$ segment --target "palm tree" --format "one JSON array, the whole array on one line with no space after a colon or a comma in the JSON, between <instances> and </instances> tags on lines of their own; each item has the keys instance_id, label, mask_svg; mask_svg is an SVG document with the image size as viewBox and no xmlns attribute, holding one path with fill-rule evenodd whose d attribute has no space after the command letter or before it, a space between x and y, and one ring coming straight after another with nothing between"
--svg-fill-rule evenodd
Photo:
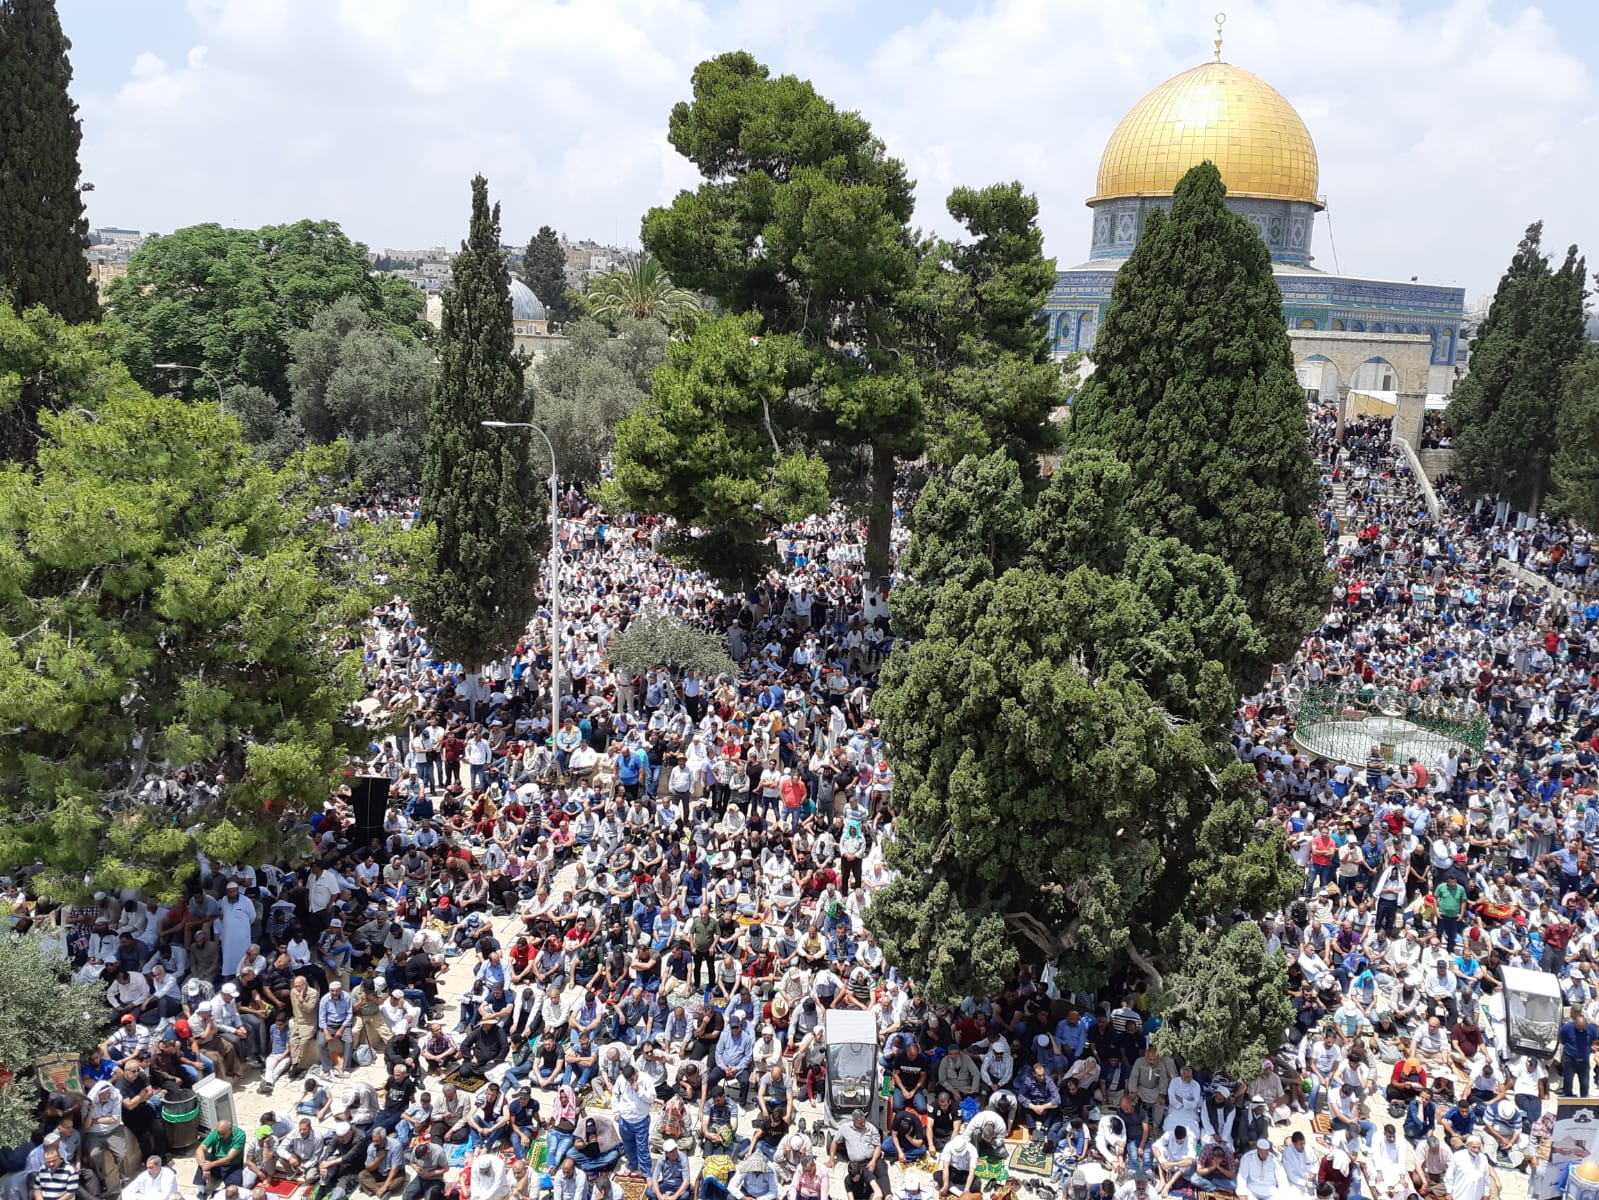
<instances>
[{"instance_id":1,"label":"palm tree","mask_svg":"<svg viewBox=\"0 0 1599 1200\"><path fill-rule=\"evenodd\" d=\"M702 311L700 300L693 292L675 285L658 260L647 253L632 256L625 267L595 277L585 297L585 301L591 313L602 320L614 321L628 317L660 320L670 324L679 324Z\"/></svg>"}]
</instances>

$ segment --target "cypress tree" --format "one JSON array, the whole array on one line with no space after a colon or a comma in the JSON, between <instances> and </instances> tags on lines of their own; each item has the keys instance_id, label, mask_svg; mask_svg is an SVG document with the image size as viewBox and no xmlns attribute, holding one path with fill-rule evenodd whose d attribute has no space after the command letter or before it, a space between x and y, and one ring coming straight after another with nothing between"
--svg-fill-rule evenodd
<instances>
[{"instance_id":1,"label":"cypress tree","mask_svg":"<svg viewBox=\"0 0 1599 1200\"><path fill-rule=\"evenodd\" d=\"M1473 343L1472 369L1449 405L1448 420L1457 437L1456 473L1469 493L1502 497L1529 511L1537 512L1547 490L1560 430L1558 410L1568 371L1579 359L1585 343L1585 263L1573 245L1560 268L1552 272L1541 248L1542 222L1530 224L1497 289L1487 317L1479 327Z\"/></svg>"},{"instance_id":2,"label":"cypress tree","mask_svg":"<svg viewBox=\"0 0 1599 1200\"><path fill-rule=\"evenodd\" d=\"M1245 695L1263 684L1272 663L1291 654L1328 599L1330 580L1324 564L1324 544L1313 515L1319 479L1309 449L1303 392L1298 383L1268 251L1251 224L1224 206L1225 189L1216 166L1206 161L1190 170L1177 185L1170 214L1152 213L1143 236L1117 275L1109 308L1092 353L1097 368L1074 403L1067 445L1108 450L1131 468L1127 516L1149 535L1175 537L1196 551L1214 555L1232 568L1251 616L1266 638L1266 650L1235 667L1234 683Z\"/></svg>"},{"instance_id":3,"label":"cypress tree","mask_svg":"<svg viewBox=\"0 0 1599 1200\"><path fill-rule=\"evenodd\" d=\"M486 179L473 179L470 233L453 265L453 286L444 294L438 377L432 401L422 487L421 517L434 530L433 552L416 589L414 606L434 648L443 656L476 668L506 651L521 634L534 609L539 557L548 545L542 506L528 498L539 495L538 479L530 469L530 431L483 428L483 420L525 421L530 418L523 377L527 361L514 347L509 267L500 247L499 205L489 206Z\"/></svg>"},{"instance_id":4,"label":"cypress tree","mask_svg":"<svg viewBox=\"0 0 1599 1200\"><path fill-rule=\"evenodd\" d=\"M525 248L520 278L542 303L552 323L561 326L573 317L573 305L569 299L565 271L565 251L555 230L547 225L541 227Z\"/></svg>"},{"instance_id":5,"label":"cypress tree","mask_svg":"<svg viewBox=\"0 0 1599 1200\"><path fill-rule=\"evenodd\" d=\"M73 76L67 53L71 45L62 30L53 0L0 0L0 287L19 311L40 303L70 323L84 323L98 318L98 300L87 270L88 226L79 189L81 126L67 89Z\"/></svg>"}]
</instances>

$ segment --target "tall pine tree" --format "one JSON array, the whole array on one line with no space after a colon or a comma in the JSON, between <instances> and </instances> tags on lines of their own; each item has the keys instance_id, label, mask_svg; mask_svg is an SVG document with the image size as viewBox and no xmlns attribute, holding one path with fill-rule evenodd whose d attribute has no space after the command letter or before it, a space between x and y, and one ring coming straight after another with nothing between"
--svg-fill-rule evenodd
<instances>
[{"instance_id":1,"label":"tall pine tree","mask_svg":"<svg viewBox=\"0 0 1599 1200\"><path fill-rule=\"evenodd\" d=\"M1214 555L1232 568L1254 624L1266 637L1265 651L1234 669L1234 682L1245 695L1264 683L1272 662L1288 658L1327 601L1331 585L1313 512L1318 481L1308 442L1303 392L1296 380L1281 304L1267 249L1250 223L1224 207L1225 188L1218 169L1208 161L1189 170L1175 190L1170 216L1154 211L1143 236L1117 276L1108 313L1094 345L1095 372L1074 403L1067 445L1108 450L1132 469L1128 517L1152 537L1176 537L1197 552Z\"/></svg>"},{"instance_id":2,"label":"tall pine tree","mask_svg":"<svg viewBox=\"0 0 1599 1200\"><path fill-rule=\"evenodd\" d=\"M500 249L500 206L490 207L485 178L473 179L470 233L453 265L453 286L444 294L438 377L431 406L420 515L434 529L433 555L415 591L415 607L436 651L469 667L481 666L507 650L521 634L535 607L534 588L548 535L538 502L539 480L530 469L530 432L483 428L483 420L526 421L530 417L523 377L527 359L515 350L507 259Z\"/></svg>"},{"instance_id":3,"label":"tall pine tree","mask_svg":"<svg viewBox=\"0 0 1599 1200\"><path fill-rule=\"evenodd\" d=\"M543 304L551 321L559 326L572 319L575 307L569 296L565 271L565 251L555 230L547 225L541 227L525 248L520 278Z\"/></svg>"},{"instance_id":4,"label":"tall pine tree","mask_svg":"<svg viewBox=\"0 0 1599 1200\"><path fill-rule=\"evenodd\" d=\"M97 294L87 272L88 227L80 191L79 153L81 128L68 88L73 75L67 53L71 44L62 32L54 0L0 0L0 287L19 311L40 303L70 323L82 323L98 318Z\"/></svg>"},{"instance_id":5,"label":"tall pine tree","mask_svg":"<svg viewBox=\"0 0 1599 1200\"><path fill-rule=\"evenodd\" d=\"M1472 369L1449 406L1448 421L1457 434L1456 472L1470 493L1504 498L1527 511L1537 512L1547 492L1560 429L1558 410L1568 371L1579 359L1584 346L1585 262L1571 246L1561 267L1553 272L1541 248L1542 222L1530 224L1499 284L1489 311L1473 340Z\"/></svg>"}]
</instances>

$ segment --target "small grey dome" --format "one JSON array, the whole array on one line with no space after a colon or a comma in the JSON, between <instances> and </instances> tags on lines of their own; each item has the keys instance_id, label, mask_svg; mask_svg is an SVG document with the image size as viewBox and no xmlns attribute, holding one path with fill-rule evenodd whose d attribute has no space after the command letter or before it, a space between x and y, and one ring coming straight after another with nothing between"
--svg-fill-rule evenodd
<instances>
[{"instance_id":1,"label":"small grey dome","mask_svg":"<svg viewBox=\"0 0 1599 1200\"><path fill-rule=\"evenodd\" d=\"M509 288L509 293L513 308L513 321L544 321L548 320L545 308L534 292L518 279L512 278Z\"/></svg>"}]
</instances>

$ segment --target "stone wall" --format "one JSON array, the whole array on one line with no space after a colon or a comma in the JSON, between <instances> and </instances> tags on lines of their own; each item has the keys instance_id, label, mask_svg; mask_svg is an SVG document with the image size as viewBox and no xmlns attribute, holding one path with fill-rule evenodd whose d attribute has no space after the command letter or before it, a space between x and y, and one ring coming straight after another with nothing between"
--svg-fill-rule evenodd
<instances>
[{"instance_id":1,"label":"stone wall","mask_svg":"<svg viewBox=\"0 0 1599 1200\"><path fill-rule=\"evenodd\" d=\"M1422 470L1430 481L1435 483L1441 478L1451 473L1455 449L1426 449L1416 452Z\"/></svg>"}]
</instances>

